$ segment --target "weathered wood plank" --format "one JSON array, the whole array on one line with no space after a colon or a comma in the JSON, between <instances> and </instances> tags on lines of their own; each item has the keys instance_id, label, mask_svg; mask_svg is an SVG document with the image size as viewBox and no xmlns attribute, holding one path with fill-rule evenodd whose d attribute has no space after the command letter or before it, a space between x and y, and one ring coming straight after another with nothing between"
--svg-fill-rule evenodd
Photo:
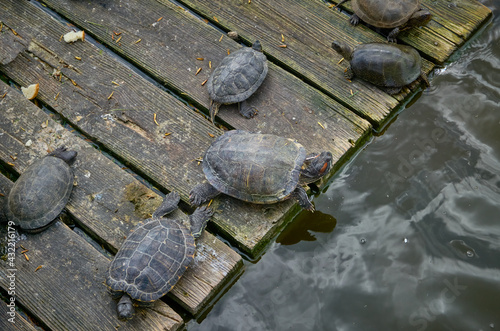
<instances>
[{"instance_id":1,"label":"weathered wood plank","mask_svg":"<svg viewBox=\"0 0 500 331\"><path fill-rule=\"evenodd\" d=\"M492 13L490 9L479 2L475 0L434 1L430 0L422 0L422 4L432 12L434 21L440 24L457 35L462 39L462 43L466 40L485 22L491 17Z\"/></svg>"},{"instance_id":2,"label":"weathered wood plank","mask_svg":"<svg viewBox=\"0 0 500 331\"><path fill-rule=\"evenodd\" d=\"M221 32L217 31L169 1L130 1L126 9L117 1L109 1L104 5L91 6L59 0L43 0L46 4L97 37L100 41L138 65L174 90L187 94L202 107L208 108L208 93L199 84L207 79L212 69L208 68L208 59L215 67L229 51L234 51L239 45L225 36L221 38ZM194 5L211 7L203 14L211 19L214 15L225 28L236 30L249 43L259 38L267 55L271 58L282 63L308 80L330 96L340 100L368 118L378 125L383 123L391 109L399 105L397 100L365 82L350 83L344 79L342 71L334 66L340 58L330 47L333 36L344 34L345 16L332 10L329 16L325 7L316 7L317 12L311 15L307 9L294 11L287 10L289 3L277 1L272 4L262 1L252 1L251 5L229 1L197 1ZM306 103L296 97L304 95L306 99L313 100L308 91L303 91L290 76L271 66L269 76L258 91L249 101L259 109L260 114L255 121L232 123L236 116L225 107L219 114L222 119L233 126L244 124L247 130L260 129L271 118L284 112L291 123L295 122L291 117L305 121L303 110L295 113L293 108L305 109L320 106L316 104ZM350 38L362 42L384 39L366 28L354 31ZM118 44L111 39L112 30L123 30L125 42ZM203 68L196 81L189 78L199 66ZM287 48L280 48L281 33L285 36ZM289 128L289 123L276 127L276 133ZM275 98L276 91L286 92L286 98ZM341 26L332 25L330 19L335 16ZM310 2L296 1L297 5L308 7ZM338 113L339 109L333 101L328 101ZM206 59L203 63L195 62L199 56ZM359 91L353 98L350 90ZM143 40L138 44L132 44L139 38ZM163 17L162 21L156 22L157 17Z\"/></svg>"},{"instance_id":3,"label":"weathered wood plank","mask_svg":"<svg viewBox=\"0 0 500 331\"><path fill-rule=\"evenodd\" d=\"M13 27L22 39L29 41L27 50L19 54L15 60L0 69L20 84L40 83L39 98L64 116L68 121L117 155L129 162L132 167L152 180L157 186L169 191L177 190L185 202L191 188L205 177L195 161L209 145L213 137L222 133L201 116L89 43L79 42L69 45L58 40L69 29L51 19L39 20L43 13L29 3L20 3L10 0L2 3L1 20L9 27ZM291 76L290 85L301 90L284 90L278 76L271 75L265 80L275 88L265 92L271 105L277 100L286 100L289 105L292 101L296 106L282 110L277 107L269 108L268 117L263 111L259 115L260 120L242 120L239 115L223 110L229 117L234 116L239 127L295 137L310 150L328 149L333 153L335 162L354 150L353 144L360 144L370 133L370 125L341 106L280 69L271 69L271 71ZM236 202L232 199L222 198L214 219L215 226L239 247L251 255L256 255L265 243L283 224L292 204L290 201L270 206L259 206ZM199 95L207 92L192 82L198 79L193 70L191 77L179 72ZM177 55L181 59L189 58L191 62L187 68L195 69L196 57L204 55L196 50L197 56ZM180 66L171 62L167 66L169 71ZM175 35L168 37L161 35L161 40L175 40ZM50 76L59 69L61 76ZM100 12L96 10L95 19L99 18ZM140 42L149 43L147 37ZM151 58L151 54L146 54L144 58ZM81 61L75 60L75 56L81 57ZM166 17L160 22L171 20Z\"/></svg>"},{"instance_id":4,"label":"weathered wood plank","mask_svg":"<svg viewBox=\"0 0 500 331\"><path fill-rule=\"evenodd\" d=\"M27 320L16 311L10 310L6 303L0 300L0 330L19 331L36 331L35 327L30 324ZM11 304L11 302L8 303Z\"/></svg>"},{"instance_id":5,"label":"weathered wood plank","mask_svg":"<svg viewBox=\"0 0 500 331\"><path fill-rule=\"evenodd\" d=\"M63 144L79 152L74 167L76 185L67 208L77 221L80 226L115 253L132 228L141 220L147 218L161 203L162 198L128 174L94 148L52 120L49 116L26 99L16 91L0 81L0 91L8 93L0 102L3 111L0 121L0 160L12 163L17 171L22 173L34 160L46 154L47 150ZM189 273L182 278L170 295L186 309L193 314L198 313L206 303L216 296L219 288L226 285L242 267L242 261L239 255L211 234L205 233L198 242L197 260L191 267ZM176 211L174 217L188 219L184 213ZM26 146L30 140L30 147Z\"/></svg>"}]
</instances>

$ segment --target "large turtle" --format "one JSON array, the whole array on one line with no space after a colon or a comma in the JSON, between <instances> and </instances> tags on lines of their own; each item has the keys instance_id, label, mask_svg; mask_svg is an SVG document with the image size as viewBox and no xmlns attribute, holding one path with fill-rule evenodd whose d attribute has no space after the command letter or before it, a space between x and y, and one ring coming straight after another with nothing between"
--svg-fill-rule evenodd
<instances>
[{"instance_id":1,"label":"large turtle","mask_svg":"<svg viewBox=\"0 0 500 331\"><path fill-rule=\"evenodd\" d=\"M356 76L373 84L378 86L390 94L395 94L400 92L402 87L411 83L421 77L428 86L430 85L426 75L422 69L422 60L418 52L412 47L403 45L382 43L371 43L361 44L353 48L342 42L338 41L334 41L331 47L351 63L345 72L345 77L350 80Z\"/></svg>"},{"instance_id":2,"label":"large turtle","mask_svg":"<svg viewBox=\"0 0 500 331\"><path fill-rule=\"evenodd\" d=\"M361 20L375 27L382 28L391 29L386 39L391 42L396 42L396 38L399 32L412 27L425 25L432 17L431 13L427 9L420 7L420 0L352 0L352 8L354 12L350 19L351 25L357 25ZM336 5L338 6L349 0L343 0Z\"/></svg>"},{"instance_id":3,"label":"large turtle","mask_svg":"<svg viewBox=\"0 0 500 331\"><path fill-rule=\"evenodd\" d=\"M164 218L163 216L175 210L180 199L176 192L171 192L165 198L162 204L144 224L138 224L122 245L111 264L106 281L108 287L115 298L121 297L117 305L117 311L119 319L131 319L134 314L133 302L141 306L148 306L171 290L192 262L196 251L195 241L201 234L213 212L210 208L203 207L197 208L190 218L190 226L181 220L170 218Z\"/></svg>"},{"instance_id":4,"label":"large turtle","mask_svg":"<svg viewBox=\"0 0 500 331\"><path fill-rule=\"evenodd\" d=\"M314 153L307 156L304 147L293 140L269 134L252 133L240 130L230 131L219 137L213 142L206 152L203 159L203 170L207 181L194 187L190 193L190 200L193 205L199 205L213 198L221 193L246 201L259 204L271 204L292 197L296 199L303 208L313 211L314 207L308 198L305 190L302 185L314 182L329 172L332 164L332 156L330 152Z\"/></svg>"},{"instance_id":5,"label":"large turtle","mask_svg":"<svg viewBox=\"0 0 500 331\"><path fill-rule=\"evenodd\" d=\"M259 41L255 41L252 47L244 47L226 56L210 76L207 82L207 87L209 95L211 99L210 108L210 116L213 123L216 113L217 115L220 105L227 104L238 103L238 107L240 114L247 118L253 118L256 114L254 107L248 107L244 101L252 95L264 81L268 71L267 60L266 56L262 52L262 48Z\"/></svg>"},{"instance_id":6,"label":"large turtle","mask_svg":"<svg viewBox=\"0 0 500 331\"><path fill-rule=\"evenodd\" d=\"M53 152L32 164L17 180L14 184L9 194L5 211L7 219L27 232L35 233L47 229L65 207L70 197L72 191L74 180L74 176L70 165L76 157L77 151L68 150L64 147L60 147Z\"/></svg>"}]
</instances>

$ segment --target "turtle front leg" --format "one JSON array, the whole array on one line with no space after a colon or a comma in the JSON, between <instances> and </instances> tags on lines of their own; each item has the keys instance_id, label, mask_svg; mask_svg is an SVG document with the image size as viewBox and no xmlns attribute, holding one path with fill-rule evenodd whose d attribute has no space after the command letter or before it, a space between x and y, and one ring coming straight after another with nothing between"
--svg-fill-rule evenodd
<instances>
[{"instance_id":1,"label":"turtle front leg","mask_svg":"<svg viewBox=\"0 0 500 331\"><path fill-rule=\"evenodd\" d=\"M344 77L348 80L351 81L354 76L354 71L353 73L352 68L350 65L345 69L344 73Z\"/></svg>"},{"instance_id":2,"label":"turtle front leg","mask_svg":"<svg viewBox=\"0 0 500 331\"><path fill-rule=\"evenodd\" d=\"M349 20L350 24L354 26L358 25L360 21L359 15L358 17L356 14L353 14Z\"/></svg>"},{"instance_id":3,"label":"turtle front leg","mask_svg":"<svg viewBox=\"0 0 500 331\"><path fill-rule=\"evenodd\" d=\"M243 116L248 119L252 118L257 115L257 110L256 108L252 106L248 106L248 105L245 100L240 103L238 103L238 110L242 116Z\"/></svg>"},{"instance_id":4,"label":"turtle front leg","mask_svg":"<svg viewBox=\"0 0 500 331\"><path fill-rule=\"evenodd\" d=\"M400 28L398 27L396 27L388 34L387 39L388 41L393 43L397 43L397 36L399 33L400 32Z\"/></svg>"},{"instance_id":5,"label":"turtle front leg","mask_svg":"<svg viewBox=\"0 0 500 331\"><path fill-rule=\"evenodd\" d=\"M206 206L201 206L203 207L199 207L190 215L191 231L194 237L195 238L199 238L201 235L206 226L208 221L210 218L214 213L214 211L210 208Z\"/></svg>"},{"instance_id":6,"label":"turtle front leg","mask_svg":"<svg viewBox=\"0 0 500 331\"><path fill-rule=\"evenodd\" d=\"M190 202L193 206L198 206L214 198L218 195L220 194L220 192L210 184L208 182L204 182L204 183L199 184L192 189L189 196Z\"/></svg>"},{"instance_id":7,"label":"turtle front leg","mask_svg":"<svg viewBox=\"0 0 500 331\"><path fill-rule=\"evenodd\" d=\"M298 200L299 205L303 208L312 212L315 210L313 205L309 199L305 190L302 186L298 186L294 191L292 194L293 197Z\"/></svg>"}]
</instances>

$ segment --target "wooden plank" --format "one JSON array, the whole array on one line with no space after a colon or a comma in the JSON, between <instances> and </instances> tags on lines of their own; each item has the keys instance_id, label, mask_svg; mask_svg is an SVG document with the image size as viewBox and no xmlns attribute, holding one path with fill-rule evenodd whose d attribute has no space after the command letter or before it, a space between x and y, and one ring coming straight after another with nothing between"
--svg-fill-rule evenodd
<instances>
[{"instance_id":1,"label":"wooden plank","mask_svg":"<svg viewBox=\"0 0 500 331\"><path fill-rule=\"evenodd\" d=\"M200 107L208 108L209 99L206 89L198 85L209 77L211 70L208 66L209 59L215 67L227 54L227 50L233 51L241 46L169 1L144 0L130 2L125 10L118 1L108 1L105 6L87 6L83 3L68 2L60 0L43 0L47 5L88 31L109 47L138 65L157 79L176 91L189 95ZM342 14L316 6L317 12L311 14L308 8L311 2L298 0L293 2L279 1L252 1L251 5L243 3L239 7L231 1L207 1L192 2L197 8L210 7L202 13L211 19L214 15L225 28L235 30L249 43L259 38L268 57L284 65L327 95L350 107L376 125L383 124L391 110L399 104L398 100L365 82L357 81L352 84L345 80L343 72L335 66L341 57L330 48L333 36L345 35L346 18ZM254 121L243 121L225 106L219 115L224 121L235 127L251 130L277 126L268 124L269 118L285 112L290 123L294 123L292 117L306 122L303 111L294 111L294 109L324 109L328 107L314 102L314 93L301 89L301 82L271 65L268 76L261 87L249 101L259 109L260 114ZM354 31L350 38L359 42L380 41L384 39L365 27ZM113 30L123 31L126 42L117 43L110 38ZM287 48L280 48L281 34L285 35ZM195 80L189 79L199 67L203 68ZM295 4L306 8L288 10L288 5ZM338 112L341 108L336 106L334 102L328 101L328 105ZM275 132L289 128L289 123L285 122ZM194 60L201 57L207 59L201 63ZM340 25L330 23L333 16ZM352 98L351 90L359 92ZM157 17L163 17L162 21L156 22ZM138 44L132 43L139 39L143 40ZM234 119L240 119L238 123L232 123ZM162 60L158 61L158 53Z\"/></svg>"},{"instance_id":2,"label":"wooden plank","mask_svg":"<svg viewBox=\"0 0 500 331\"><path fill-rule=\"evenodd\" d=\"M8 307L6 303L0 300L0 330L19 331L36 331L35 327L30 324L23 316L16 311L9 310L12 307ZM13 305L10 301L8 304Z\"/></svg>"},{"instance_id":3,"label":"wooden plank","mask_svg":"<svg viewBox=\"0 0 500 331\"><path fill-rule=\"evenodd\" d=\"M27 50L21 53L8 65L0 66L0 70L22 85L40 82L39 98L57 111L73 125L128 162L132 168L147 177L165 191L177 190L186 202L190 189L204 178L200 168L195 161L209 145L213 137L222 133L201 116L168 94L142 78L136 73L91 44L79 42L69 45L58 40L69 29L51 19L29 3L10 0L0 4L1 12L0 17L6 26L15 28L21 39L29 41ZM270 75L265 83L277 88L263 93L269 93L266 102L286 101L289 105L292 101L296 106L283 110L276 106L269 109L268 117L263 111L259 115L260 120L243 120L238 114L223 110L227 117L234 116L237 127L295 137L310 151L325 149L331 150L335 162L353 152L367 137L371 132L369 123L363 120L282 70L274 67L271 71L289 75L292 79L288 81L293 89L301 86L300 90L284 90L278 76ZM255 256L284 223L288 215L293 212L290 201L268 206L261 206L242 203L229 198L221 198L214 220L215 227L230 240L247 253ZM177 76L183 76L190 84L194 95L207 93L192 81L199 76L187 76L178 72ZM177 57L193 61L188 68L195 69L196 57L204 55L186 56L179 53ZM61 73L61 81L52 75L58 69ZM170 62L167 70L181 67ZM173 36L166 38L162 35L162 40L174 40ZM95 19L99 19L100 12L96 10ZM75 56L81 57L82 61L76 60ZM42 16L48 17L43 20L37 18Z\"/></svg>"},{"instance_id":4,"label":"wooden plank","mask_svg":"<svg viewBox=\"0 0 500 331\"><path fill-rule=\"evenodd\" d=\"M47 150L63 144L79 152L74 167L76 185L67 208L81 227L94 237L103 245L115 252L134 226L141 220L149 217L162 201L161 197L128 174L94 148L55 122L45 113L23 97L20 93L0 81L0 91L8 93L0 102L3 111L0 123L0 160L14 164L15 170L22 173L33 160L46 154ZM206 303L216 296L220 288L226 285L241 269L242 261L239 255L211 234L206 233L198 241L197 261L190 267L190 272L182 278L170 295L175 300L191 313L196 314L202 309ZM177 210L172 217L187 219L187 215ZM31 141L29 147L25 146Z\"/></svg>"},{"instance_id":5,"label":"wooden plank","mask_svg":"<svg viewBox=\"0 0 500 331\"><path fill-rule=\"evenodd\" d=\"M466 40L483 24L492 16L491 10L476 0L468 0L442 1L422 0L422 4L430 10L433 15L433 21L437 22L460 37L462 39L462 43Z\"/></svg>"}]
</instances>

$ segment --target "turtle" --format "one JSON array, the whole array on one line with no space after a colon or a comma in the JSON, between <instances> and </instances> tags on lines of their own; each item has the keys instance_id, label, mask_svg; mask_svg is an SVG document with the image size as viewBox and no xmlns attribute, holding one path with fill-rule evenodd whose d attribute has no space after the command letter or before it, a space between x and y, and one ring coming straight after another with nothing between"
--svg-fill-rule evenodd
<instances>
[{"instance_id":1,"label":"turtle","mask_svg":"<svg viewBox=\"0 0 500 331\"><path fill-rule=\"evenodd\" d=\"M116 299L120 298L117 305L117 312L119 319L126 320L131 319L135 313L134 304L146 307L152 305L155 301L169 292L179 280L189 266L193 262L196 250L195 239L199 238L209 219L213 214L213 210L204 206L196 209L190 216L190 225L185 221L175 218L167 218L163 216L176 210L180 199L178 192L170 192L164 199L162 203L153 214L151 218L137 225L121 246L110 265L106 279L106 284L112 295Z\"/></svg>"},{"instance_id":2,"label":"turtle","mask_svg":"<svg viewBox=\"0 0 500 331\"><path fill-rule=\"evenodd\" d=\"M351 25L358 25L360 20L378 28L391 29L387 37L388 42L396 42L397 35L401 31L412 27L425 25L431 19L432 15L427 9L421 7L419 0L352 0L352 8L354 12L350 19ZM340 5L349 0L343 0L335 6Z\"/></svg>"},{"instance_id":3,"label":"turtle","mask_svg":"<svg viewBox=\"0 0 500 331\"><path fill-rule=\"evenodd\" d=\"M74 176L73 171L70 166L74 161L77 155L76 151L66 149L66 147L62 146L30 165L14 184L8 196L5 212L8 220L12 222L28 233L35 233L40 232L48 228L64 208L69 200L72 191L74 180Z\"/></svg>"},{"instance_id":4,"label":"turtle","mask_svg":"<svg viewBox=\"0 0 500 331\"><path fill-rule=\"evenodd\" d=\"M237 103L240 114L247 118L253 118L257 113L254 107L248 107L244 101L247 99L257 90L264 80L268 72L267 57L263 54L260 42L256 40L251 47L244 47L226 56L213 72L207 82L207 89L211 100L209 110L212 122L213 124L215 116L218 112L221 105Z\"/></svg>"},{"instance_id":5,"label":"turtle","mask_svg":"<svg viewBox=\"0 0 500 331\"><path fill-rule=\"evenodd\" d=\"M381 88L386 92L391 95L399 93L403 87L411 83L421 76L427 86L430 86L427 76L422 69L422 60L418 52L413 47L396 44L378 43L368 43L357 45L355 49L340 41L333 41L332 48L351 63L345 72L345 77L350 80L356 76Z\"/></svg>"},{"instance_id":6,"label":"turtle","mask_svg":"<svg viewBox=\"0 0 500 331\"><path fill-rule=\"evenodd\" d=\"M332 164L332 156L331 152L312 153L306 156L305 148L296 141L271 134L253 133L242 130L232 130L218 137L209 147L205 153L202 163L206 181L195 186L190 193L190 201L192 205L198 206L222 193L244 201L259 204L272 204L292 197L299 201L300 206L314 212L314 207L308 198L305 190L302 185L315 182L330 171Z\"/></svg>"}]
</instances>

